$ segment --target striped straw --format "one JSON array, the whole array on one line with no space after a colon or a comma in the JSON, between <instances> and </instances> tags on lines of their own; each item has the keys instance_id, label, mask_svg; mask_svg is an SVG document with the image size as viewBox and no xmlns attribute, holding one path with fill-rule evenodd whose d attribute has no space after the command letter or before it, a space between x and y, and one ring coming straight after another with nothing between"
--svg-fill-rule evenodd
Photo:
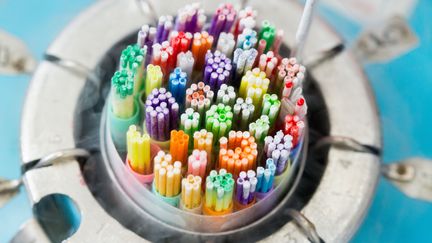
<instances>
[{"instance_id":1,"label":"striped straw","mask_svg":"<svg viewBox=\"0 0 432 243\"><path fill-rule=\"evenodd\" d=\"M150 64L148 65L147 66L146 76L145 87L145 92L148 97L154 88L159 88L162 86L162 82L163 74L161 69L160 66Z\"/></svg>"},{"instance_id":2,"label":"striped straw","mask_svg":"<svg viewBox=\"0 0 432 243\"><path fill-rule=\"evenodd\" d=\"M245 171L241 171L236 181L236 185L235 200L239 203L243 205L246 205L252 203L255 197L256 185L257 187L258 180L256 176L256 172L253 170L248 170L247 172Z\"/></svg>"},{"instance_id":3,"label":"striped straw","mask_svg":"<svg viewBox=\"0 0 432 243\"><path fill-rule=\"evenodd\" d=\"M200 128L200 115L197 111L196 113L192 108L187 108L184 113L180 116L180 129L182 130L192 138L195 132L199 130ZM189 141L189 148L192 149L193 147L193 140L191 139Z\"/></svg>"},{"instance_id":4,"label":"striped straw","mask_svg":"<svg viewBox=\"0 0 432 243\"><path fill-rule=\"evenodd\" d=\"M264 142L264 139L268 134L270 128L270 124L269 117L266 115L261 115L261 117L254 122L249 124L249 132L250 132L252 136L254 136L258 143L260 143L260 144Z\"/></svg>"},{"instance_id":5,"label":"striped straw","mask_svg":"<svg viewBox=\"0 0 432 243\"><path fill-rule=\"evenodd\" d=\"M155 89L148 96L145 104L146 108L146 113L145 120L147 131L151 138L160 141L164 141L169 140L170 136L170 131L177 128L178 124L179 112L179 106L175 99L170 92L167 92L165 88L161 88Z\"/></svg>"},{"instance_id":6,"label":"striped straw","mask_svg":"<svg viewBox=\"0 0 432 243\"><path fill-rule=\"evenodd\" d=\"M216 105L212 105L209 110L206 111L205 116L205 129L212 132L214 136L215 140L213 141L219 141L220 137L226 136L232 127L232 123L233 115L231 107L220 103L220 104Z\"/></svg>"},{"instance_id":7,"label":"striped straw","mask_svg":"<svg viewBox=\"0 0 432 243\"><path fill-rule=\"evenodd\" d=\"M278 117L281 105L281 101L279 100L277 95L275 94L269 95L271 94L265 94L263 97L262 110L261 115L266 115L269 117L270 123L270 127L274 127L273 126Z\"/></svg>"},{"instance_id":8,"label":"striped straw","mask_svg":"<svg viewBox=\"0 0 432 243\"><path fill-rule=\"evenodd\" d=\"M257 11L252 9L252 7L248 6L247 7L243 9L238 12L238 16L233 27L233 32L236 36L240 34L245 28L253 29L255 28L256 22Z\"/></svg>"},{"instance_id":9,"label":"striped straw","mask_svg":"<svg viewBox=\"0 0 432 243\"><path fill-rule=\"evenodd\" d=\"M264 40L266 41L266 45L264 51L265 52L267 52L272 46L274 42L276 34L276 29L274 25L270 24L271 23L267 20L265 20L262 22L262 26L259 35L259 40L263 39Z\"/></svg>"},{"instance_id":10,"label":"striped straw","mask_svg":"<svg viewBox=\"0 0 432 243\"><path fill-rule=\"evenodd\" d=\"M134 83L134 78L133 74L124 69L115 72L111 80L111 90L112 94L111 95L112 109L113 113L116 117L126 119L131 117L134 113L134 101L133 97Z\"/></svg>"},{"instance_id":11,"label":"striped straw","mask_svg":"<svg viewBox=\"0 0 432 243\"><path fill-rule=\"evenodd\" d=\"M240 48L244 50L247 50L255 47L257 43L258 39L257 38L257 32L254 30L249 28L245 28L240 35L238 35L236 48Z\"/></svg>"},{"instance_id":12,"label":"striped straw","mask_svg":"<svg viewBox=\"0 0 432 243\"><path fill-rule=\"evenodd\" d=\"M290 152L293 146L293 137L290 135L285 135L282 131L278 131L273 137L269 136L265 137L264 142L264 148L263 152L264 154L264 158L268 159L271 158L276 167L276 175L282 174L289 165L289 160Z\"/></svg>"},{"instance_id":13,"label":"striped straw","mask_svg":"<svg viewBox=\"0 0 432 243\"><path fill-rule=\"evenodd\" d=\"M182 71L186 72L187 75L189 80L191 80L192 76L193 67L194 67L195 60L193 56L191 51L186 51L188 52L180 52L177 57L177 67L181 68Z\"/></svg>"},{"instance_id":14,"label":"striped straw","mask_svg":"<svg viewBox=\"0 0 432 243\"><path fill-rule=\"evenodd\" d=\"M214 36L215 40L217 41L221 32L229 32L234 24L235 19L237 14L236 11L232 5L233 4L227 3L223 3L225 4L220 4L212 18L210 25L209 32L210 35Z\"/></svg>"},{"instance_id":15,"label":"striped straw","mask_svg":"<svg viewBox=\"0 0 432 243\"><path fill-rule=\"evenodd\" d=\"M274 74L276 71L278 64L279 61L272 51L268 51L266 54L262 54L259 59L258 64L258 66L261 71L266 73L266 77L270 79L271 80L273 80Z\"/></svg>"},{"instance_id":16,"label":"striped straw","mask_svg":"<svg viewBox=\"0 0 432 243\"><path fill-rule=\"evenodd\" d=\"M185 5L183 8L179 9L176 17L175 28L178 31L188 32L193 33L201 31L206 21L206 16L203 9L201 8L199 3L193 3L191 4Z\"/></svg>"},{"instance_id":17,"label":"striped straw","mask_svg":"<svg viewBox=\"0 0 432 243\"><path fill-rule=\"evenodd\" d=\"M228 172L232 173L236 178L241 171L245 171L257 168L256 167L258 151L257 148L257 144L254 137L248 132L236 131L229 131L228 137L223 137L219 139L220 144L219 159L219 168L225 168Z\"/></svg>"},{"instance_id":18,"label":"striped straw","mask_svg":"<svg viewBox=\"0 0 432 243\"><path fill-rule=\"evenodd\" d=\"M231 64L231 60L219 51L216 50L213 54L209 49L206 54L205 59L204 75L203 80L206 84L210 85L211 89L216 92L222 84L226 84L230 80L231 76L232 65Z\"/></svg>"},{"instance_id":19,"label":"striped straw","mask_svg":"<svg viewBox=\"0 0 432 243\"><path fill-rule=\"evenodd\" d=\"M202 177L198 176L195 176L190 174L185 178L182 179L181 188L182 186L181 193L181 197L182 203L186 209L193 209L199 207L201 204L202 190L201 192Z\"/></svg>"},{"instance_id":20,"label":"striped straw","mask_svg":"<svg viewBox=\"0 0 432 243\"><path fill-rule=\"evenodd\" d=\"M205 150L207 154L207 158L208 166L209 168L213 168L212 159L213 138L213 134L204 129L201 129L201 130L194 133L194 149L203 150Z\"/></svg>"},{"instance_id":21,"label":"striped straw","mask_svg":"<svg viewBox=\"0 0 432 243\"><path fill-rule=\"evenodd\" d=\"M244 98L249 97L251 98L256 109L255 112L258 111L262 103L263 97L267 92L270 82L265 73L259 70L259 68L255 68L251 71L248 71L242 78L239 90L239 96Z\"/></svg>"},{"instance_id":22,"label":"striped straw","mask_svg":"<svg viewBox=\"0 0 432 243\"><path fill-rule=\"evenodd\" d=\"M243 131L248 130L248 126L252 121L255 109L255 107L252 102L252 98L248 97L244 99L240 97L236 99L236 103L233 108L234 118L233 116L234 123L233 121L233 126L235 130L239 130Z\"/></svg>"},{"instance_id":23,"label":"striped straw","mask_svg":"<svg viewBox=\"0 0 432 243\"><path fill-rule=\"evenodd\" d=\"M201 33L197 32L198 33L194 33L194 37L191 49L192 51L193 56L195 60L195 67L193 67L197 70L200 70L203 66L205 60L205 56L207 52L207 50L211 49L214 40L213 36L209 35L207 31L202 31Z\"/></svg>"},{"instance_id":24,"label":"striped straw","mask_svg":"<svg viewBox=\"0 0 432 243\"><path fill-rule=\"evenodd\" d=\"M276 168L276 167L271 158L268 158L266 162L266 168L262 167L261 166L257 168L257 174L256 172L257 179L256 192L261 193L265 193L269 192L272 188L274 183L274 179Z\"/></svg>"},{"instance_id":25,"label":"striped straw","mask_svg":"<svg viewBox=\"0 0 432 243\"><path fill-rule=\"evenodd\" d=\"M167 40L168 40L169 34L173 27L173 17L169 15L165 15L167 16L160 16L158 22L156 33L156 41L157 43L161 43Z\"/></svg>"},{"instance_id":26,"label":"striped straw","mask_svg":"<svg viewBox=\"0 0 432 243\"><path fill-rule=\"evenodd\" d=\"M238 81L239 81L244 74L251 70L258 55L258 51L255 49L244 50L240 48L238 48L234 51L233 58L233 64L235 68L234 76L233 80Z\"/></svg>"},{"instance_id":27,"label":"striped straw","mask_svg":"<svg viewBox=\"0 0 432 243\"><path fill-rule=\"evenodd\" d=\"M134 45L129 45L122 51L120 59L120 69L124 69L134 74L134 95L138 94L142 89L144 74L144 69L146 53L146 47L142 48L136 44Z\"/></svg>"},{"instance_id":28,"label":"striped straw","mask_svg":"<svg viewBox=\"0 0 432 243\"><path fill-rule=\"evenodd\" d=\"M283 129L283 133L292 137L292 146L294 147L298 145L299 140L304 133L305 124L304 122L299 116L295 115L286 115Z\"/></svg>"},{"instance_id":29,"label":"striped straw","mask_svg":"<svg viewBox=\"0 0 432 243\"><path fill-rule=\"evenodd\" d=\"M159 151L159 152L154 159L154 182L155 190L161 195L165 197L172 197L177 195L180 193L181 183L181 170L182 164L178 161L173 162L171 155L167 154L163 151Z\"/></svg>"},{"instance_id":30,"label":"striped straw","mask_svg":"<svg viewBox=\"0 0 432 243\"><path fill-rule=\"evenodd\" d=\"M187 74L184 72L182 72L181 68L175 68L173 72L170 74L169 78L168 87L173 96L177 102L180 106L181 110L183 110L185 99L186 88L187 78Z\"/></svg>"},{"instance_id":31,"label":"striped straw","mask_svg":"<svg viewBox=\"0 0 432 243\"><path fill-rule=\"evenodd\" d=\"M207 152L204 150L200 150L194 149L196 150L193 150L191 155L188 158L188 167L187 174L189 175L200 176L201 178L205 178L206 171L207 165Z\"/></svg>"},{"instance_id":32,"label":"striped straw","mask_svg":"<svg viewBox=\"0 0 432 243\"><path fill-rule=\"evenodd\" d=\"M142 174L151 174L152 172L151 164L150 147L150 138L148 134L142 134L138 131L136 125L131 125L128 130L126 135L127 141L127 156L129 160L132 169L136 172Z\"/></svg>"},{"instance_id":33,"label":"striped straw","mask_svg":"<svg viewBox=\"0 0 432 243\"><path fill-rule=\"evenodd\" d=\"M229 209L232 205L232 201L234 189L234 184L235 182L230 173L227 173L225 169L220 169L218 174L217 170L212 170L209 174L206 179L205 198L205 206L210 209L214 211L219 212Z\"/></svg>"},{"instance_id":34,"label":"striped straw","mask_svg":"<svg viewBox=\"0 0 432 243\"><path fill-rule=\"evenodd\" d=\"M156 28L148 25L143 25L139 31L137 35L137 44L142 48L146 47L147 53L145 60L145 63L149 63L151 59L152 53L152 47L155 41L156 33Z\"/></svg>"},{"instance_id":35,"label":"striped straw","mask_svg":"<svg viewBox=\"0 0 432 243\"><path fill-rule=\"evenodd\" d=\"M218 93L217 91L216 103L222 103L229 106L233 106L235 104L236 100L236 93L234 87L226 85L227 84L222 84L220 87Z\"/></svg>"},{"instance_id":36,"label":"striped straw","mask_svg":"<svg viewBox=\"0 0 432 243\"><path fill-rule=\"evenodd\" d=\"M236 42L234 38L234 35L231 33L222 32L219 37L217 44L216 49L222 53L226 56L230 58L231 58L235 45Z\"/></svg>"},{"instance_id":37,"label":"striped straw","mask_svg":"<svg viewBox=\"0 0 432 243\"><path fill-rule=\"evenodd\" d=\"M173 31L170 36L170 44L173 50L172 59L171 58L172 63L169 65L172 67L176 64L177 60L177 57L180 52L187 52L191 46L192 38L193 37L191 33L187 32L186 33L181 31L180 32L176 31Z\"/></svg>"},{"instance_id":38,"label":"striped straw","mask_svg":"<svg viewBox=\"0 0 432 243\"><path fill-rule=\"evenodd\" d=\"M174 160L182 162L183 165L186 165L187 158L188 152L189 136L181 130L180 131L174 130L172 130L171 133L170 148L170 152Z\"/></svg>"},{"instance_id":39,"label":"striped straw","mask_svg":"<svg viewBox=\"0 0 432 243\"><path fill-rule=\"evenodd\" d=\"M172 59L174 58L173 53L173 49L170 45L168 41L165 41L161 43L163 44L158 43L154 44L152 48L153 48L153 55L152 64L160 66L164 76L165 77L167 78L169 73L174 66L175 62L174 63Z\"/></svg>"},{"instance_id":40,"label":"striped straw","mask_svg":"<svg viewBox=\"0 0 432 243\"><path fill-rule=\"evenodd\" d=\"M205 118L205 111L209 109L213 101L214 94L215 93L211 90L209 85L205 85L202 81L197 84L191 84L190 89L189 87L186 91L186 100L185 107L187 108L191 108L198 112L200 115L202 120L203 119Z\"/></svg>"}]
</instances>

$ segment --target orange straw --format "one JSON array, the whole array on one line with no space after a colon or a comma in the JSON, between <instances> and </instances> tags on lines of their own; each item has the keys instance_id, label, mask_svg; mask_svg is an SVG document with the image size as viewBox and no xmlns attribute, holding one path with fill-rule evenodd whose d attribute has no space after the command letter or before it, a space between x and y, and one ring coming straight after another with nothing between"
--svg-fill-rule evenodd
<instances>
[{"instance_id":1,"label":"orange straw","mask_svg":"<svg viewBox=\"0 0 432 243\"><path fill-rule=\"evenodd\" d=\"M179 161L184 165L186 164L187 160L188 150L189 136L182 130L178 131L176 130L172 130L171 133L170 148L170 152L174 161Z\"/></svg>"}]
</instances>

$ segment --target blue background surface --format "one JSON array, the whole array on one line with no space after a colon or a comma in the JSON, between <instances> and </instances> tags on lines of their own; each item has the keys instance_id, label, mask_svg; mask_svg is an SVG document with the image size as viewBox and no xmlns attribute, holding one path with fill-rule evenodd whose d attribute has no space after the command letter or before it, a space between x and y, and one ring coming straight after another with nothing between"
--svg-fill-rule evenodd
<instances>
[{"instance_id":1,"label":"blue background surface","mask_svg":"<svg viewBox=\"0 0 432 243\"><path fill-rule=\"evenodd\" d=\"M383 159L385 163L401 160L408 157L417 156L432 158L432 152L430 140L432 136L432 113L429 105L432 95L432 69L428 69L432 64L432 30L430 26L432 19L432 1L424 0L419 2L408 22L419 39L419 46L410 52L384 64L366 64L365 69L375 93L380 112L384 139L384 152ZM431 241L432 204L412 199L405 196L385 180L381 180L378 186L377 193L370 210L362 226L354 238L352 242L416 242ZM20 38L26 43L33 54L40 60L48 45L73 18L93 1L89 0L48 0L42 1L0 0L0 28ZM0 177L12 179L20 176L20 162L19 139L21 111L27 87L30 79L30 75L0 76L0 115ZM0 242L8 242L24 221L31 217L31 209L23 188L21 193L10 202L0 209ZM320 4L319 13L332 24L350 45L361 31L361 27Z\"/></svg>"}]
</instances>

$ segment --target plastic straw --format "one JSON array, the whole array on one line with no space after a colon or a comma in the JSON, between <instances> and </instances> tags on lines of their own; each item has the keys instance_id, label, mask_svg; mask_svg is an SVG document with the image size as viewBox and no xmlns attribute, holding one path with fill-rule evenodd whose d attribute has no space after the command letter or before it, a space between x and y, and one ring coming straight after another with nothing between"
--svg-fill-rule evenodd
<instances>
[{"instance_id":1,"label":"plastic straw","mask_svg":"<svg viewBox=\"0 0 432 243\"><path fill-rule=\"evenodd\" d=\"M134 79L134 95L136 95L142 90L144 75L144 69L146 53L146 47L142 48L136 44L134 45L129 45L122 51L120 59L120 69L124 69L129 72L133 73Z\"/></svg>"},{"instance_id":2,"label":"plastic straw","mask_svg":"<svg viewBox=\"0 0 432 243\"><path fill-rule=\"evenodd\" d=\"M137 44L142 48L146 48L147 52L146 58L145 59L145 63L149 63L151 59L152 53L152 47L155 41L156 35L156 29L155 27L151 27L148 25L143 25L139 31L137 35Z\"/></svg>"},{"instance_id":3,"label":"plastic straw","mask_svg":"<svg viewBox=\"0 0 432 243\"><path fill-rule=\"evenodd\" d=\"M174 31L171 33L170 40L170 44L173 50L173 52L171 60L170 67L172 67L176 64L177 60L178 54L182 52L187 52L190 48L192 40L192 34L188 32L183 32Z\"/></svg>"},{"instance_id":4,"label":"plastic straw","mask_svg":"<svg viewBox=\"0 0 432 243\"><path fill-rule=\"evenodd\" d=\"M216 103L222 103L229 106L233 106L235 104L236 100L236 93L234 87L226 85L227 84L222 84L220 87L219 91L217 92Z\"/></svg>"},{"instance_id":5,"label":"plastic straw","mask_svg":"<svg viewBox=\"0 0 432 243\"><path fill-rule=\"evenodd\" d=\"M285 118L283 129L283 133L292 137L292 143L293 147L297 146L298 143L304 132L305 124L303 120L298 116L296 115L287 115Z\"/></svg>"},{"instance_id":6,"label":"plastic straw","mask_svg":"<svg viewBox=\"0 0 432 243\"><path fill-rule=\"evenodd\" d=\"M258 41L257 36L257 32L254 30L249 28L245 28L240 35L238 35L237 41L236 48L240 48L244 50L247 50L255 47Z\"/></svg>"},{"instance_id":7,"label":"plastic straw","mask_svg":"<svg viewBox=\"0 0 432 243\"><path fill-rule=\"evenodd\" d=\"M181 199L183 204L185 208L189 209L193 209L199 207L201 204L202 191L201 188L202 181L202 177L198 176L195 176L190 174L185 178L182 179L181 186Z\"/></svg>"},{"instance_id":8,"label":"plastic straw","mask_svg":"<svg viewBox=\"0 0 432 243\"><path fill-rule=\"evenodd\" d=\"M235 199L239 204L246 205L252 203L255 197L255 193L258 180L256 176L256 172L253 170L250 170L246 171L241 171L236 181L236 186Z\"/></svg>"},{"instance_id":9,"label":"plastic straw","mask_svg":"<svg viewBox=\"0 0 432 243\"><path fill-rule=\"evenodd\" d=\"M169 78L168 87L173 96L181 107L180 107L182 111L184 109L185 95L186 91L187 75L185 72L182 72L181 68L175 68L173 72L170 74Z\"/></svg>"},{"instance_id":10,"label":"plastic straw","mask_svg":"<svg viewBox=\"0 0 432 243\"><path fill-rule=\"evenodd\" d=\"M205 111L208 110L213 102L214 92L211 90L209 85L206 85L202 82L200 82L196 84L191 84L190 89L189 87L186 91L186 98L185 107L194 109L194 111L198 112L200 115L201 119L205 119ZM202 121L199 123L202 124Z\"/></svg>"},{"instance_id":11,"label":"plastic straw","mask_svg":"<svg viewBox=\"0 0 432 243\"><path fill-rule=\"evenodd\" d=\"M257 112L261 106L264 94L266 94L269 86L270 82L265 73L259 70L259 68L255 68L251 71L248 71L242 78L239 90L239 96L244 98L249 97L251 98L254 105L256 109L255 112Z\"/></svg>"},{"instance_id":12,"label":"plastic straw","mask_svg":"<svg viewBox=\"0 0 432 243\"><path fill-rule=\"evenodd\" d=\"M261 117L254 122L249 124L249 132L250 132L252 136L254 136L258 143L263 143L264 141L264 139L268 134L270 127L270 121L268 116L266 115L262 115Z\"/></svg>"},{"instance_id":13,"label":"plastic straw","mask_svg":"<svg viewBox=\"0 0 432 243\"><path fill-rule=\"evenodd\" d=\"M177 57L177 67L178 67L187 74L188 79L191 80L192 76L192 73L195 61L191 51L186 51L188 52L180 52Z\"/></svg>"},{"instance_id":14,"label":"plastic straw","mask_svg":"<svg viewBox=\"0 0 432 243\"><path fill-rule=\"evenodd\" d=\"M148 134L141 134L137 129L136 125L131 125L128 131L126 136L127 140L127 156L130 162L132 169L136 172L142 174L151 174L152 172L151 164L150 147L150 138Z\"/></svg>"},{"instance_id":15,"label":"plastic straw","mask_svg":"<svg viewBox=\"0 0 432 243\"><path fill-rule=\"evenodd\" d=\"M206 111L205 122L205 129L212 132L214 136L214 141L219 141L220 137L226 136L232 127L232 121L233 117L232 108L223 104L219 104L217 105L212 105L209 110Z\"/></svg>"},{"instance_id":16,"label":"plastic straw","mask_svg":"<svg viewBox=\"0 0 432 243\"><path fill-rule=\"evenodd\" d=\"M257 179L256 192L261 193L265 193L269 192L272 188L274 183L274 178L276 170L276 167L271 158L270 158L266 160L266 164L265 167L267 168L261 167L261 166L257 168L257 171L256 175Z\"/></svg>"},{"instance_id":17,"label":"plastic straw","mask_svg":"<svg viewBox=\"0 0 432 243\"><path fill-rule=\"evenodd\" d=\"M209 32L210 35L214 36L215 40L216 41L217 41L221 32L229 32L234 24L235 19L237 14L236 11L232 5L233 4L227 3L223 3L225 4L220 4L212 18L210 25Z\"/></svg>"},{"instance_id":18,"label":"plastic straw","mask_svg":"<svg viewBox=\"0 0 432 243\"><path fill-rule=\"evenodd\" d=\"M173 17L169 15L165 15L167 16L160 16L158 22L156 33L156 41L157 43L161 43L167 40L168 40L169 35L173 27Z\"/></svg>"},{"instance_id":19,"label":"plastic straw","mask_svg":"<svg viewBox=\"0 0 432 243\"><path fill-rule=\"evenodd\" d=\"M207 166L207 152L204 150L198 150L196 149L192 151L192 153L188 158L188 163L187 174L189 175L200 176L201 178L205 178Z\"/></svg>"},{"instance_id":20,"label":"plastic straw","mask_svg":"<svg viewBox=\"0 0 432 243\"><path fill-rule=\"evenodd\" d=\"M255 110L255 106L253 104L252 100L249 96L245 99L238 97L235 104L233 107L234 118L233 119L233 126L235 130L239 130L243 131L248 130L248 126L252 121L254 114Z\"/></svg>"},{"instance_id":21,"label":"plastic straw","mask_svg":"<svg viewBox=\"0 0 432 243\"><path fill-rule=\"evenodd\" d=\"M181 173L182 163L178 161L173 162L172 156L162 151L159 152L154 159L154 185L157 192L161 195L165 197L172 197L178 195L180 192L181 184Z\"/></svg>"},{"instance_id":22,"label":"plastic straw","mask_svg":"<svg viewBox=\"0 0 432 243\"><path fill-rule=\"evenodd\" d=\"M210 209L214 211L219 212L229 209L232 205L232 201L234 189L234 184L235 182L230 173L227 173L225 169L220 169L218 174L217 170L212 170L209 175L206 179L205 198L205 206Z\"/></svg>"},{"instance_id":23,"label":"plastic straw","mask_svg":"<svg viewBox=\"0 0 432 243\"><path fill-rule=\"evenodd\" d=\"M258 55L258 51L255 49L244 50L240 48L238 48L234 51L233 56L233 64L235 68L234 76L233 78L234 82L234 86L238 87L239 86L239 82L243 76L244 75L249 71L252 70L253 66Z\"/></svg>"},{"instance_id":24,"label":"plastic straw","mask_svg":"<svg viewBox=\"0 0 432 243\"><path fill-rule=\"evenodd\" d=\"M147 96L156 88L160 88L162 86L162 82L163 74L161 69L160 66L157 66L150 64L147 67L146 77L145 86L145 92Z\"/></svg>"},{"instance_id":25,"label":"plastic straw","mask_svg":"<svg viewBox=\"0 0 432 243\"><path fill-rule=\"evenodd\" d=\"M161 88L157 89L154 89L151 94L147 96L147 99L145 104L146 108L145 122L147 131L151 138L160 141L165 141L169 140L170 136L170 131L178 128L179 110L179 106L175 99L170 92L167 92L165 88Z\"/></svg>"},{"instance_id":26,"label":"plastic straw","mask_svg":"<svg viewBox=\"0 0 432 243\"><path fill-rule=\"evenodd\" d=\"M281 105L281 103L276 94L264 94L263 99L261 115L266 115L269 117L270 123L270 127L273 127L278 117Z\"/></svg>"},{"instance_id":27,"label":"plastic straw","mask_svg":"<svg viewBox=\"0 0 432 243\"><path fill-rule=\"evenodd\" d=\"M257 144L254 137L248 132L237 131L230 131L227 137L223 137L219 139L220 144L220 148L218 161L219 168L223 168L237 177L241 171L245 171L257 168L256 167L258 151L257 148Z\"/></svg>"},{"instance_id":28,"label":"plastic straw","mask_svg":"<svg viewBox=\"0 0 432 243\"><path fill-rule=\"evenodd\" d=\"M200 115L197 111L196 113L192 108L187 108L184 113L180 116L180 129L182 130L192 138L195 132L199 130L200 128ZM189 141L189 148L192 149L193 147L193 140L191 139Z\"/></svg>"},{"instance_id":29,"label":"plastic straw","mask_svg":"<svg viewBox=\"0 0 432 243\"><path fill-rule=\"evenodd\" d=\"M282 95L283 98L290 98L293 90L299 87L301 87L305 76L306 68L302 65L297 62L296 58L283 58L280 63L280 64L277 68L276 83L275 87L273 91Z\"/></svg>"},{"instance_id":30,"label":"plastic straw","mask_svg":"<svg viewBox=\"0 0 432 243\"><path fill-rule=\"evenodd\" d=\"M209 168L213 168L212 160L211 158L213 147L213 133L208 131L204 129L199 130L201 131L196 131L193 136L194 144L194 149L202 150L206 151L207 155L207 163Z\"/></svg>"},{"instance_id":31,"label":"plastic straw","mask_svg":"<svg viewBox=\"0 0 432 243\"><path fill-rule=\"evenodd\" d=\"M200 32L202 33L196 32L198 33L194 33L194 36L191 49L192 51L193 56L195 60L195 64L194 69L199 70L202 68L205 60L205 56L208 50L211 49L214 40L213 36L209 35L209 33L205 31Z\"/></svg>"},{"instance_id":32,"label":"plastic straw","mask_svg":"<svg viewBox=\"0 0 432 243\"><path fill-rule=\"evenodd\" d=\"M259 59L258 66L261 71L266 73L266 77L271 80L273 80L274 77L276 72L279 60L278 59L274 54L272 51L268 51L266 54L262 54Z\"/></svg>"},{"instance_id":33,"label":"plastic straw","mask_svg":"<svg viewBox=\"0 0 432 243\"><path fill-rule=\"evenodd\" d=\"M124 69L123 70L115 72L111 80L111 101L113 113L116 117L124 119L130 118L134 113L134 100L133 96L134 84L134 78L133 74Z\"/></svg>"},{"instance_id":34,"label":"plastic straw","mask_svg":"<svg viewBox=\"0 0 432 243\"><path fill-rule=\"evenodd\" d=\"M222 84L226 84L231 78L231 73L232 69L231 60L219 51L216 50L213 54L210 50L208 50L205 57L204 75L203 80L206 84L210 85L211 89L215 92L217 92Z\"/></svg>"},{"instance_id":35,"label":"plastic straw","mask_svg":"<svg viewBox=\"0 0 432 243\"><path fill-rule=\"evenodd\" d=\"M189 136L181 130L180 131L174 130L172 130L171 133L170 148L170 152L174 160L182 162L183 165L186 165L187 158L188 152Z\"/></svg>"},{"instance_id":36,"label":"plastic straw","mask_svg":"<svg viewBox=\"0 0 432 243\"><path fill-rule=\"evenodd\" d=\"M233 31L232 31L235 36L239 35L245 28L254 29L256 25L256 21L257 11L252 9L252 7L248 6L247 7L243 9L238 12L238 16L233 27Z\"/></svg>"},{"instance_id":37,"label":"plastic straw","mask_svg":"<svg viewBox=\"0 0 432 243\"><path fill-rule=\"evenodd\" d=\"M267 136L264 140L264 151L263 149L264 157L267 161L267 159L271 158L276 167L276 175L282 174L289 165L290 161L289 160L290 153L293 146L293 138L290 134L285 135L282 131L278 131L274 136Z\"/></svg>"},{"instance_id":38,"label":"plastic straw","mask_svg":"<svg viewBox=\"0 0 432 243\"><path fill-rule=\"evenodd\" d=\"M175 28L178 31L188 32L192 33L199 32L201 31L206 21L206 16L203 9L200 8L200 4L198 3L193 3L191 4L185 5L183 8L179 9L176 17Z\"/></svg>"},{"instance_id":39,"label":"plastic straw","mask_svg":"<svg viewBox=\"0 0 432 243\"><path fill-rule=\"evenodd\" d=\"M268 20L264 20L262 23L262 26L259 35L259 40L263 39L264 40L266 41L266 45L264 51L264 53L268 51L272 46L274 42L276 34L276 29Z\"/></svg>"},{"instance_id":40,"label":"plastic straw","mask_svg":"<svg viewBox=\"0 0 432 243\"><path fill-rule=\"evenodd\" d=\"M229 58L231 58L236 42L234 38L234 35L231 33L222 32L219 37L216 47L216 49L222 53Z\"/></svg>"},{"instance_id":41,"label":"plastic straw","mask_svg":"<svg viewBox=\"0 0 432 243\"><path fill-rule=\"evenodd\" d=\"M173 59L174 58L173 49L170 45L168 41L165 41L161 44L157 43L153 45L153 51L152 64L160 66L161 69L163 73L164 77L168 77L169 72L171 71L174 66L175 63Z\"/></svg>"}]
</instances>

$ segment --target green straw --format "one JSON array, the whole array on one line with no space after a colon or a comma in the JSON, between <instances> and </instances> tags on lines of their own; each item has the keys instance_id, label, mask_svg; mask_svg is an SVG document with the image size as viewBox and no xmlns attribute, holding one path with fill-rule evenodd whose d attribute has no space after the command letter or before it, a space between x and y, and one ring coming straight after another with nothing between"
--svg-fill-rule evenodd
<instances>
[{"instance_id":1,"label":"green straw","mask_svg":"<svg viewBox=\"0 0 432 243\"><path fill-rule=\"evenodd\" d=\"M227 173L225 169L220 169L218 174L216 170L212 170L209 175L206 179L205 202L206 207L213 210L218 212L226 210L230 207L232 203L234 184L235 182L230 173Z\"/></svg>"},{"instance_id":2,"label":"green straw","mask_svg":"<svg viewBox=\"0 0 432 243\"><path fill-rule=\"evenodd\" d=\"M216 105L212 105L208 111L206 111L205 125L205 129L212 132L214 137L213 141L219 141L220 138L227 135L230 130L231 130L232 126L233 113L231 107L220 103L220 104Z\"/></svg>"},{"instance_id":3,"label":"green straw","mask_svg":"<svg viewBox=\"0 0 432 243\"><path fill-rule=\"evenodd\" d=\"M269 118L270 123L270 127L274 127L273 126L278 116L281 105L281 103L276 94L266 94L263 96L262 111L261 115L267 115Z\"/></svg>"},{"instance_id":4,"label":"green straw","mask_svg":"<svg viewBox=\"0 0 432 243\"><path fill-rule=\"evenodd\" d=\"M264 139L268 134L270 127L270 121L268 116L266 115L262 115L261 117L254 122L249 124L249 131L252 136L254 136L258 144L259 143L263 143L264 141Z\"/></svg>"},{"instance_id":5,"label":"green straw","mask_svg":"<svg viewBox=\"0 0 432 243\"><path fill-rule=\"evenodd\" d=\"M113 113L116 117L120 118L125 119L132 117L134 110L133 95L134 79L134 75L126 70L122 70L120 71L116 71L113 76L111 80L112 85L111 89L112 94L111 98Z\"/></svg>"},{"instance_id":6,"label":"green straw","mask_svg":"<svg viewBox=\"0 0 432 243\"><path fill-rule=\"evenodd\" d=\"M267 52L273 44L274 40L275 40L276 30L275 26L271 25L269 21L268 20L264 20L262 23L262 27L259 34L259 40L263 39L266 41L266 45L265 52Z\"/></svg>"},{"instance_id":7,"label":"green straw","mask_svg":"<svg viewBox=\"0 0 432 243\"><path fill-rule=\"evenodd\" d=\"M180 129L184 131L185 133L189 135L189 138L193 138L195 132L200 130L199 122L200 120L200 115L197 111L196 113L192 108L187 108L184 113L180 116ZM193 149L194 139L189 139L189 149Z\"/></svg>"},{"instance_id":8,"label":"green straw","mask_svg":"<svg viewBox=\"0 0 432 243\"><path fill-rule=\"evenodd\" d=\"M120 70L127 70L134 74L134 95L138 94L142 90L143 86L144 76L144 71L146 52L146 45L144 48L140 48L138 44L130 45L125 48L122 52L120 58Z\"/></svg>"}]
</instances>

